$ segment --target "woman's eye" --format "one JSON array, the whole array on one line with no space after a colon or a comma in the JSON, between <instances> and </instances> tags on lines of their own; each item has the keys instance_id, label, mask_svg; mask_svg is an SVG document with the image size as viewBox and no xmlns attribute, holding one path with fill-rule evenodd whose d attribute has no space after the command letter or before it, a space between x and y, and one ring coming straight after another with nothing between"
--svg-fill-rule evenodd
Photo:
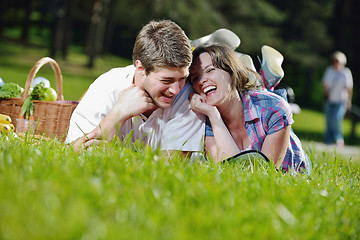
<instances>
[{"instance_id":1,"label":"woman's eye","mask_svg":"<svg viewBox=\"0 0 360 240\"><path fill-rule=\"evenodd\" d=\"M209 68L207 71L208 74L210 72L216 69L214 68Z\"/></svg>"}]
</instances>

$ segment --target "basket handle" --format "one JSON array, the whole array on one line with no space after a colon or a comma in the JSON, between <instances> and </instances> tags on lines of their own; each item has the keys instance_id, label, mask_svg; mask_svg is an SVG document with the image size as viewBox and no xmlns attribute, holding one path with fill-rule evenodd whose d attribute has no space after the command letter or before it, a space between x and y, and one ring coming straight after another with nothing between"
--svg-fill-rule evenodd
<instances>
[{"instance_id":1,"label":"basket handle","mask_svg":"<svg viewBox=\"0 0 360 240\"><path fill-rule=\"evenodd\" d=\"M57 99L59 101L64 101L63 92L62 77L60 68L56 61L53 59L48 57L44 57L37 61L30 71L27 78L24 91L21 97L22 102L24 102L27 97L29 96L30 92L30 85L40 68L47 63L51 64L52 67L55 72L56 78Z\"/></svg>"}]
</instances>

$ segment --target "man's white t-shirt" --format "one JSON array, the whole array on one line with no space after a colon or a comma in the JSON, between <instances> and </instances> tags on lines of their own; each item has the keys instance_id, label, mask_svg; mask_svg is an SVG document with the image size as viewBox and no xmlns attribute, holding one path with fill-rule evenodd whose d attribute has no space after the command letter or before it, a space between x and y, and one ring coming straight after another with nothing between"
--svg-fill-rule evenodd
<instances>
[{"instance_id":1,"label":"man's white t-shirt","mask_svg":"<svg viewBox=\"0 0 360 240\"><path fill-rule=\"evenodd\" d=\"M203 149L205 127L204 122L204 116L195 114L190 108L188 98L189 94L193 91L190 83L186 83L180 94L176 97L172 106L166 109L157 109L147 118L142 115L136 116L126 121L123 126L119 135L120 139L124 139L132 131L132 141L141 140L146 144L151 145L152 149L160 148L162 150L202 151ZM73 113L71 119L66 142L70 143L95 129L117 101L119 92L131 86L133 82L135 67L132 65L122 68L115 68L103 74L93 82Z\"/></svg>"}]
</instances>

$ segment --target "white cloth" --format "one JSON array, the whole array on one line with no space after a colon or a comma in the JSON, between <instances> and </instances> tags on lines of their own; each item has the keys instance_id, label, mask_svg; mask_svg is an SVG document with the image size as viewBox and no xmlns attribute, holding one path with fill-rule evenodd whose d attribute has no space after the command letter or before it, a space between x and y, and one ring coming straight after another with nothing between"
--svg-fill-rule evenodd
<instances>
[{"instance_id":1,"label":"white cloth","mask_svg":"<svg viewBox=\"0 0 360 240\"><path fill-rule=\"evenodd\" d=\"M353 87L353 80L352 75L350 69L346 67L341 70L337 70L335 69L331 66L330 66L326 68L322 81L324 85L329 92L328 99L327 101L331 103L346 103L348 100L348 89L352 89Z\"/></svg>"},{"instance_id":2,"label":"white cloth","mask_svg":"<svg viewBox=\"0 0 360 240\"><path fill-rule=\"evenodd\" d=\"M188 97L192 90L191 84L186 83L180 94L176 97L172 106L166 109L157 109L147 119L142 115L133 117L125 122L119 136L121 140L132 131L132 142L140 139L146 144L151 145L152 149L160 148L162 150L202 151L205 128L204 121L204 116L195 114L190 108ZM115 68L97 78L90 86L88 90L74 111L70 121L69 129L66 141L68 143L72 142L87 133L93 130L103 119L117 101L118 92L132 86L135 71L135 67L131 65L123 68Z\"/></svg>"}]
</instances>

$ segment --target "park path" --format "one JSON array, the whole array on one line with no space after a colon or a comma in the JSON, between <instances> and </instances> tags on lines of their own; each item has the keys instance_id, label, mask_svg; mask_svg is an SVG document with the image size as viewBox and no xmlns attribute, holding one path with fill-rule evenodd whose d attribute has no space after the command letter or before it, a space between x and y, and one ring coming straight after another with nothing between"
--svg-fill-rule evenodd
<instances>
[{"instance_id":1,"label":"park path","mask_svg":"<svg viewBox=\"0 0 360 240\"><path fill-rule=\"evenodd\" d=\"M320 152L324 152L337 154L349 157L353 160L355 160L360 161L360 148L359 146L355 146L345 145L344 147L340 148L333 144L334 145L326 145L325 143L309 141L301 141L304 149L312 148L314 146L316 153Z\"/></svg>"}]
</instances>

